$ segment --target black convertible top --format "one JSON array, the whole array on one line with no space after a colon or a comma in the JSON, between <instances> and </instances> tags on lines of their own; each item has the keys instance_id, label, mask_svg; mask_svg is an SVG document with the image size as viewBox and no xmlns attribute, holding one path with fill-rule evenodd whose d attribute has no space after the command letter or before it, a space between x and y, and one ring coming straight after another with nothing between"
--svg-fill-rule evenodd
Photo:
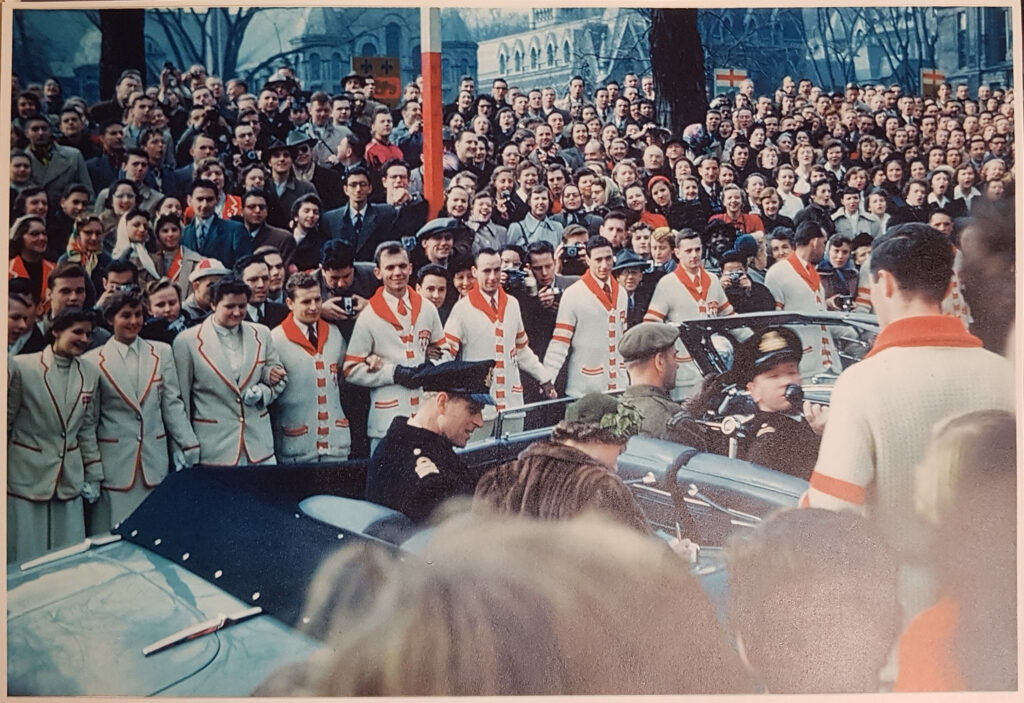
<instances>
[{"instance_id":1,"label":"black convertible top","mask_svg":"<svg viewBox=\"0 0 1024 703\"><path fill-rule=\"evenodd\" d=\"M314 465L224 468L198 467L170 474L125 521L112 531L126 540L169 559L248 604L261 606L265 612L290 625L296 626L310 581L323 559L350 541L372 539L365 536L319 522L301 514L297 505L302 499L319 493L361 498L365 476L365 461L352 461L332 466Z\"/></svg>"}]
</instances>

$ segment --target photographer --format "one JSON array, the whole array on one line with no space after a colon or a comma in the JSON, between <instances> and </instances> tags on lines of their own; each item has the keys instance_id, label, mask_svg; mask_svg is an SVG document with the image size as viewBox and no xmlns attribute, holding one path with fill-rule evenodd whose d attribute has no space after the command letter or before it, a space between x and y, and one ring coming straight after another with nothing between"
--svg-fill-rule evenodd
<instances>
[{"instance_id":1,"label":"photographer","mask_svg":"<svg viewBox=\"0 0 1024 703\"><path fill-rule=\"evenodd\" d=\"M730 250L722 256L722 270L720 276L720 282L730 303L738 314L763 311L775 311L775 301L769 290L763 285L752 281L748 275L746 258L742 253L735 250Z\"/></svg>"},{"instance_id":2,"label":"photographer","mask_svg":"<svg viewBox=\"0 0 1024 703\"><path fill-rule=\"evenodd\" d=\"M237 122L233 129L232 146L229 152L229 156L233 169L237 172L253 163L262 163L262 154L257 148L257 135L251 120Z\"/></svg>"},{"instance_id":3,"label":"photographer","mask_svg":"<svg viewBox=\"0 0 1024 703\"><path fill-rule=\"evenodd\" d=\"M359 312L364 309L378 286L377 280L373 277L371 264L355 263L352 247L343 241L329 240L321 247L319 268L315 275L320 282L322 299L321 318L338 326L346 340L351 334L355 319Z\"/></svg>"},{"instance_id":4,"label":"photographer","mask_svg":"<svg viewBox=\"0 0 1024 703\"><path fill-rule=\"evenodd\" d=\"M566 226L562 233L562 241L554 251L555 259L555 269L556 273L566 276L578 277L586 271L585 252L586 243L590 236L586 227L579 224Z\"/></svg>"},{"instance_id":5,"label":"photographer","mask_svg":"<svg viewBox=\"0 0 1024 703\"><path fill-rule=\"evenodd\" d=\"M842 234L835 234L829 239L825 257L817 266L825 296L827 310L851 311L853 301L857 294L858 272L852 261L852 243L850 238Z\"/></svg>"}]
</instances>

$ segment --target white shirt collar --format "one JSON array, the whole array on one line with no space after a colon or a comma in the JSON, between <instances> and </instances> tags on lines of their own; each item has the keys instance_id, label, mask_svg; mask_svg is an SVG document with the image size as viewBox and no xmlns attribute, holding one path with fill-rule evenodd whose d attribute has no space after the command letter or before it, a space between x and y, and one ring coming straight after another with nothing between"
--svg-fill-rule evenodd
<instances>
[{"instance_id":1,"label":"white shirt collar","mask_svg":"<svg viewBox=\"0 0 1024 703\"><path fill-rule=\"evenodd\" d=\"M232 328L226 328L211 320L211 323L218 336L223 337L231 337L240 335L242 325L240 324Z\"/></svg>"},{"instance_id":2,"label":"white shirt collar","mask_svg":"<svg viewBox=\"0 0 1024 703\"><path fill-rule=\"evenodd\" d=\"M127 345L114 338L111 339L115 348L122 359L123 360L127 359L130 351L134 350L137 354L140 353L140 345L139 337L136 337L133 342Z\"/></svg>"}]
</instances>

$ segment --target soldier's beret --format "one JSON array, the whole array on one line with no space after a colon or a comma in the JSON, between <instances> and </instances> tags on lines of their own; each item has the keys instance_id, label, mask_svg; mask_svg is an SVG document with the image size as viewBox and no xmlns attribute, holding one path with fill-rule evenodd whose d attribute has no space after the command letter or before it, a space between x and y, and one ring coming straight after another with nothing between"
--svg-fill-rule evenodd
<instances>
[{"instance_id":1,"label":"soldier's beret","mask_svg":"<svg viewBox=\"0 0 1024 703\"><path fill-rule=\"evenodd\" d=\"M671 324L652 322L643 322L627 330L619 343L619 351L624 361L633 361L647 358L673 345L678 337L679 332L677 328Z\"/></svg>"}]
</instances>

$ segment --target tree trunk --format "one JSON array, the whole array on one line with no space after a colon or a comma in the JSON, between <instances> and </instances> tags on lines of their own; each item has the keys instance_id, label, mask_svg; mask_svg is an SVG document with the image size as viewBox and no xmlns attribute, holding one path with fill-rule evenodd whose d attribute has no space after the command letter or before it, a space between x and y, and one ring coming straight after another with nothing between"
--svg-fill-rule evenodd
<instances>
[{"instance_id":1,"label":"tree trunk","mask_svg":"<svg viewBox=\"0 0 1024 703\"><path fill-rule=\"evenodd\" d=\"M144 36L145 19L144 10L99 10L102 37L100 65L100 99L108 99L113 96L118 78L123 71L129 69L138 69L146 81L145 45Z\"/></svg>"},{"instance_id":2,"label":"tree trunk","mask_svg":"<svg viewBox=\"0 0 1024 703\"><path fill-rule=\"evenodd\" d=\"M696 9L657 9L651 11L650 49L652 71L658 100L657 109L659 120L676 134L681 134L684 127L692 123L703 123L708 104L702 41L698 31Z\"/></svg>"}]
</instances>

